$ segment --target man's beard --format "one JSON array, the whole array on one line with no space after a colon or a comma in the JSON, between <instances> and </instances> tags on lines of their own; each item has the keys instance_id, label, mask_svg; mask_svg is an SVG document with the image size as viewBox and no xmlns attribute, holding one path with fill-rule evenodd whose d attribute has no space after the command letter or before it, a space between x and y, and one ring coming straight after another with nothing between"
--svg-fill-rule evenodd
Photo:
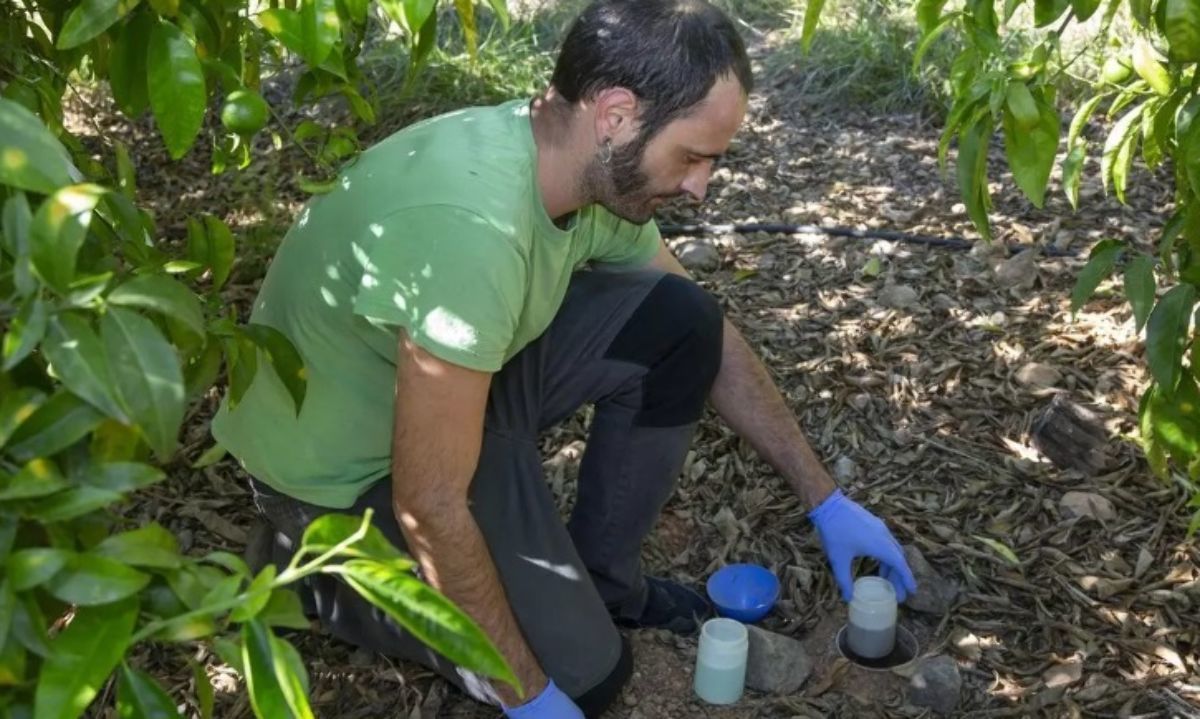
<instances>
[{"instance_id":1,"label":"man's beard","mask_svg":"<svg viewBox=\"0 0 1200 719\"><path fill-rule=\"evenodd\" d=\"M584 172L583 180L585 196L604 207L618 217L635 224L644 224L652 218L655 208L654 200L660 200L677 195L664 196L648 191L649 179L640 167L646 142L640 138L613 150L609 163L602 163L597 155Z\"/></svg>"}]
</instances>

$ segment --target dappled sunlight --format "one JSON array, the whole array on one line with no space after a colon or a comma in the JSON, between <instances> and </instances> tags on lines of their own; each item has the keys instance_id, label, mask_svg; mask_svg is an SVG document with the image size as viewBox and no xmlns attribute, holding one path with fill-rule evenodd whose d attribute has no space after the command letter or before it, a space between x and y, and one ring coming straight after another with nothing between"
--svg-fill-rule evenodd
<instances>
[{"instance_id":1,"label":"dappled sunlight","mask_svg":"<svg viewBox=\"0 0 1200 719\"><path fill-rule=\"evenodd\" d=\"M580 581L582 577L576 568L570 564L556 564L544 559L521 555L517 555L523 560L531 564L547 571L555 575L570 581Z\"/></svg>"}]
</instances>

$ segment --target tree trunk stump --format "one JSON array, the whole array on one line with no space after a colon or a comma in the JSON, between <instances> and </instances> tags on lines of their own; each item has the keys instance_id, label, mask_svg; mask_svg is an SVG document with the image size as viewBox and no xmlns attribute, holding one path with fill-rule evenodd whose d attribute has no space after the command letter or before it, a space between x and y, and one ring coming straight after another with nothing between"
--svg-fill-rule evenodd
<instances>
[{"instance_id":1,"label":"tree trunk stump","mask_svg":"<svg viewBox=\"0 0 1200 719\"><path fill-rule=\"evenodd\" d=\"M1107 465L1108 457L1106 452L1108 439L1099 417L1093 412L1070 401L1064 393L1058 393L1034 421L1032 429L1032 444L1056 466L1062 469L1073 469L1093 476Z\"/></svg>"}]
</instances>

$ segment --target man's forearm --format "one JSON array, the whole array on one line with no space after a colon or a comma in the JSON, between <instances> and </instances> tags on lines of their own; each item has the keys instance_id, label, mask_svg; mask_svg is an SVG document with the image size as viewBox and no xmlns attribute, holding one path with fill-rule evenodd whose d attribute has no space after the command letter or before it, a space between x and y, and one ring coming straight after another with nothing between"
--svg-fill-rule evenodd
<instances>
[{"instance_id":1,"label":"man's forearm","mask_svg":"<svg viewBox=\"0 0 1200 719\"><path fill-rule=\"evenodd\" d=\"M837 487L807 441L792 412L785 402L764 366L732 323L726 320L721 367L711 393L711 402L721 417L738 435L747 440L760 455L783 476L809 506L814 508Z\"/></svg>"},{"instance_id":2,"label":"man's forearm","mask_svg":"<svg viewBox=\"0 0 1200 719\"><path fill-rule=\"evenodd\" d=\"M523 684L527 699L534 696L544 688L547 679L524 639L509 604L483 537L467 506L447 507L431 520L398 507L396 513L410 550L421 566L425 579L475 620L489 636ZM509 706L523 702L509 686L495 682L495 687L500 698Z\"/></svg>"}]
</instances>

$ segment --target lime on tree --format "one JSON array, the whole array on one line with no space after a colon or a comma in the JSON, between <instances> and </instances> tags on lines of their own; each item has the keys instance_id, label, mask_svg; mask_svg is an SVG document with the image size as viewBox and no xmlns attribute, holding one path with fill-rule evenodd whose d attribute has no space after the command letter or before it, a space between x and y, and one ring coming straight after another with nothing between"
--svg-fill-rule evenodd
<instances>
[{"instance_id":1,"label":"lime on tree","mask_svg":"<svg viewBox=\"0 0 1200 719\"><path fill-rule=\"evenodd\" d=\"M1118 84L1123 82L1131 76L1132 72L1132 67L1128 58L1121 58L1110 56L1104 61L1101 71L1101 77L1104 82L1114 84Z\"/></svg>"},{"instance_id":2,"label":"lime on tree","mask_svg":"<svg viewBox=\"0 0 1200 719\"><path fill-rule=\"evenodd\" d=\"M265 126L269 113L268 105L262 97L254 91L245 89L238 89L228 94L220 115L222 124L229 130L240 135L252 135Z\"/></svg>"}]
</instances>

